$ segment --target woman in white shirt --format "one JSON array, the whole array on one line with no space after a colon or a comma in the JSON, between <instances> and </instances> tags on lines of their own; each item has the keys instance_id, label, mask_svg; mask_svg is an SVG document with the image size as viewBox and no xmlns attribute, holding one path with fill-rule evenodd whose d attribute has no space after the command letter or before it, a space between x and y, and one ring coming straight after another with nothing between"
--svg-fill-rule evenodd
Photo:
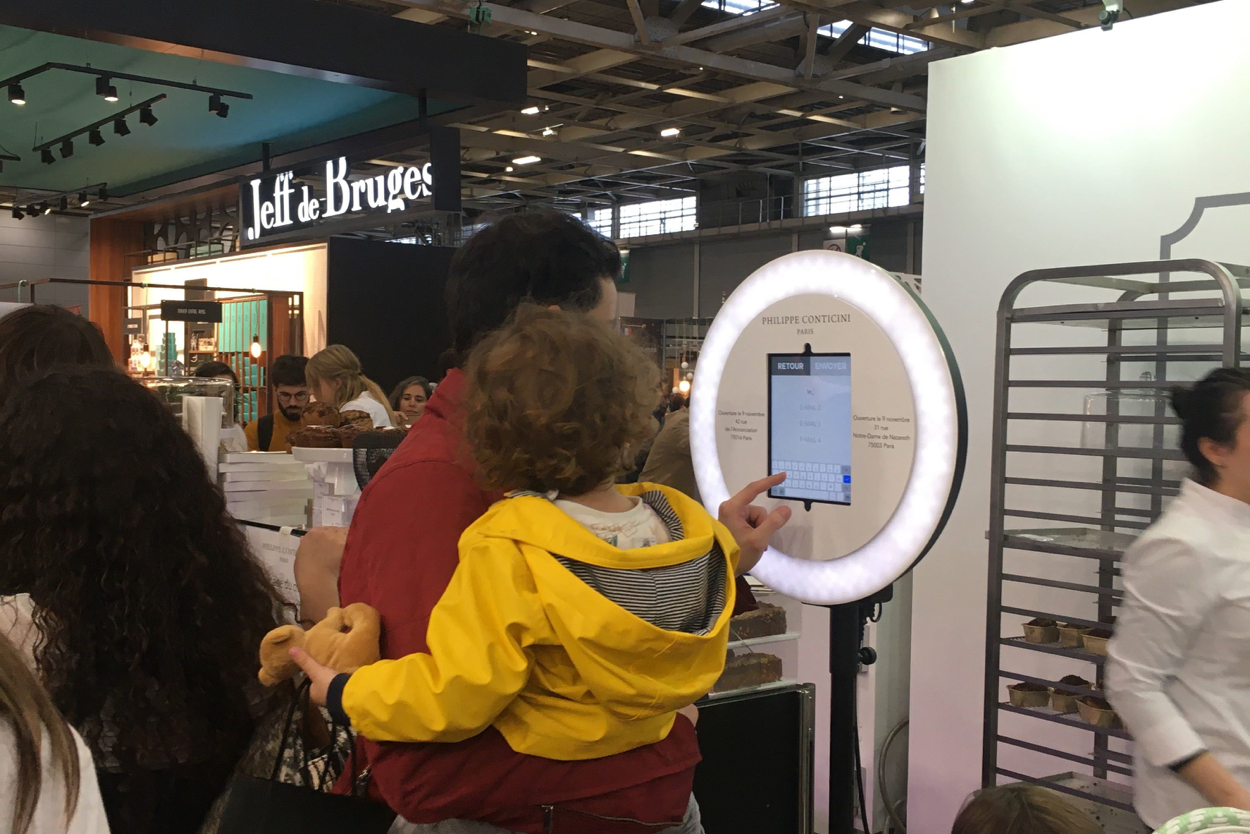
<instances>
[{"instance_id":1,"label":"woman in white shirt","mask_svg":"<svg viewBox=\"0 0 1250 834\"><path fill-rule=\"evenodd\" d=\"M58 712L15 646L0 635L0 830L14 834L108 834L109 829L91 755L82 740Z\"/></svg>"},{"instance_id":2,"label":"woman in white shirt","mask_svg":"<svg viewBox=\"0 0 1250 834\"><path fill-rule=\"evenodd\" d=\"M1220 368L1189 389L1173 392L1173 407L1183 424L1181 447L1194 468L1194 477L1183 482L1180 495L1126 553L1123 571L1125 595L1109 650L1107 673L1108 697L1135 739L1135 806L1145 822L1156 829L1175 816L1212 805L1250 809L1250 419L1250 371Z\"/></svg>"},{"instance_id":3,"label":"woman in white shirt","mask_svg":"<svg viewBox=\"0 0 1250 834\"><path fill-rule=\"evenodd\" d=\"M379 386L363 374L360 360L350 349L341 345L331 345L316 354L308 361L305 372L307 382L317 400L332 405L341 412L360 411L368 413L375 428L389 428L393 426L392 415L386 395Z\"/></svg>"}]
</instances>

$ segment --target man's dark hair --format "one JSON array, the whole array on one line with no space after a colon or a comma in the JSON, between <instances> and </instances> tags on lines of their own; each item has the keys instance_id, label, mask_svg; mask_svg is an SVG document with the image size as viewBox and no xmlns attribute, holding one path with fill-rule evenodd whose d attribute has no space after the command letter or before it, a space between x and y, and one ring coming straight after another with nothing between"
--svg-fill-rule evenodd
<instances>
[{"instance_id":1,"label":"man's dark hair","mask_svg":"<svg viewBox=\"0 0 1250 834\"><path fill-rule=\"evenodd\" d=\"M210 361L198 367L194 373L195 378L216 378L224 375L229 376L235 385L239 385L239 381L236 373L230 365L219 361Z\"/></svg>"},{"instance_id":2,"label":"man's dark hair","mask_svg":"<svg viewBox=\"0 0 1250 834\"><path fill-rule=\"evenodd\" d=\"M307 357L287 354L279 356L273 361L270 371L270 382L272 386L292 386L301 387L306 385L305 369L308 362Z\"/></svg>"},{"instance_id":3,"label":"man's dark hair","mask_svg":"<svg viewBox=\"0 0 1250 834\"><path fill-rule=\"evenodd\" d=\"M614 244L571 215L551 210L541 210L507 216L473 236L452 260L447 287L447 308L457 364L463 362L471 348L482 338L505 323L523 302L580 311L593 310L603 298L602 279L615 279L621 272L621 255Z\"/></svg>"},{"instance_id":4,"label":"man's dark hair","mask_svg":"<svg viewBox=\"0 0 1250 834\"><path fill-rule=\"evenodd\" d=\"M0 319L0 379L9 386L20 378L60 365L83 365L116 368L116 363L98 326L81 316L55 305L33 305L13 311Z\"/></svg>"}]
</instances>

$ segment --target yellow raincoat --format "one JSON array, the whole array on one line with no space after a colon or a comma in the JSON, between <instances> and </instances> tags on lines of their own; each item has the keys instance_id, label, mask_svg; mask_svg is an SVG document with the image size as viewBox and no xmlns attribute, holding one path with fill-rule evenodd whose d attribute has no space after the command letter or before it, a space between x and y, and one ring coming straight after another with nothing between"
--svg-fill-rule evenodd
<instances>
[{"instance_id":1,"label":"yellow raincoat","mask_svg":"<svg viewBox=\"0 0 1250 834\"><path fill-rule=\"evenodd\" d=\"M430 652L365 666L349 677L340 704L360 734L375 741L458 742L494 725L515 751L558 760L576 760L608 756L664 739L670 731L677 711L706 694L724 670L738 549L728 531L693 500L674 490L646 483L618 487L627 496L659 491L679 520L684 538L652 547L622 550L606 543L543 497L516 497L499 502L461 536L459 566L430 618L427 639ZM663 582L663 572L648 570L681 565L708 555L709 578L725 582L724 605L708 602L706 634L664 630L626 610L574 575L553 554L608 573L627 584L638 579Z\"/></svg>"}]
</instances>

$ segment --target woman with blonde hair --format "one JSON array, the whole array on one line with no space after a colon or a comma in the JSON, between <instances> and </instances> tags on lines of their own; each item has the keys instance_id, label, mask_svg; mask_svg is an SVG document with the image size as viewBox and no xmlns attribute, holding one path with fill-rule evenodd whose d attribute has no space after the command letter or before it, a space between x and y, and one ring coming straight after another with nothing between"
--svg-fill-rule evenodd
<instances>
[{"instance_id":1,"label":"woman with blonde hair","mask_svg":"<svg viewBox=\"0 0 1250 834\"><path fill-rule=\"evenodd\" d=\"M363 374L359 358L347 347L340 345L331 345L316 354L308 361L305 372L307 382L317 400L337 408L340 412L361 411L368 413L372 420L374 428L388 428L393 426L392 416L386 395L379 386Z\"/></svg>"},{"instance_id":2,"label":"woman with blonde hair","mask_svg":"<svg viewBox=\"0 0 1250 834\"><path fill-rule=\"evenodd\" d=\"M109 830L90 751L57 710L16 647L0 635L0 830L18 834L107 834Z\"/></svg>"}]
</instances>

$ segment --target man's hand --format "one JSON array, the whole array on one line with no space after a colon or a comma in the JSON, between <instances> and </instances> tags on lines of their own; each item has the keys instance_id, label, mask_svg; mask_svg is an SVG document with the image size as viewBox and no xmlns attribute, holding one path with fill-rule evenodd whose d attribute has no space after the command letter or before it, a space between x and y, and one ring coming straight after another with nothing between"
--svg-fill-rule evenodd
<instances>
[{"instance_id":1,"label":"man's hand","mask_svg":"<svg viewBox=\"0 0 1250 834\"><path fill-rule=\"evenodd\" d=\"M786 473L780 473L751 483L720 506L719 519L731 532L741 551L738 573L745 574L754 568L768 546L771 536L782 528L791 518L791 510L787 507L780 507L770 512L751 503L762 494L786 481Z\"/></svg>"},{"instance_id":2,"label":"man's hand","mask_svg":"<svg viewBox=\"0 0 1250 834\"><path fill-rule=\"evenodd\" d=\"M327 691L331 682L337 674L332 668L322 665L314 659L301 648L296 647L291 649L289 653L292 658L308 677L311 683L310 692L310 701L319 706L325 706L327 697Z\"/></svg>"}]
</instances>

